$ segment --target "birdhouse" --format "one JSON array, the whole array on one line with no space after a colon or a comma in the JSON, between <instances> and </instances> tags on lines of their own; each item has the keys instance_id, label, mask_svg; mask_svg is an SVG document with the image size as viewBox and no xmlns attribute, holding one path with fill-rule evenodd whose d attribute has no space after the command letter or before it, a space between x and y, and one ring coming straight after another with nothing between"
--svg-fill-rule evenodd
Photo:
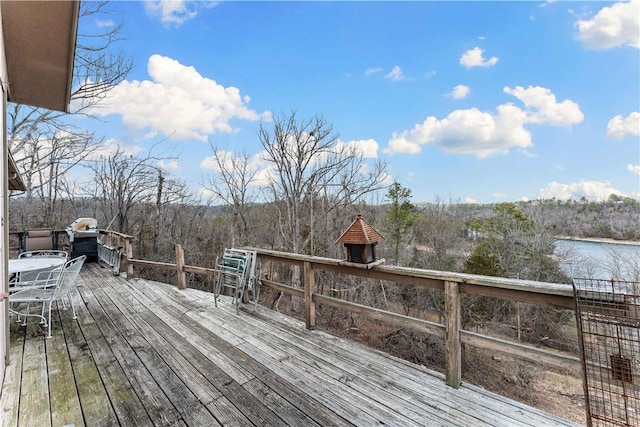
<instances>
[{"instance_id":1,"label":"birdhouse","mask_svg":"<svg viewBox=\"0 0 640 427\"><path fill-rule=\"evenodd\" d=\"M335 243L343 243L347 251L347 261L355 263L368 264L375 262L376 258L375 245L384 239L382 235L363 219L362 215L358 214L353 222L342 234Z\"/></svg>"}]
</instances>

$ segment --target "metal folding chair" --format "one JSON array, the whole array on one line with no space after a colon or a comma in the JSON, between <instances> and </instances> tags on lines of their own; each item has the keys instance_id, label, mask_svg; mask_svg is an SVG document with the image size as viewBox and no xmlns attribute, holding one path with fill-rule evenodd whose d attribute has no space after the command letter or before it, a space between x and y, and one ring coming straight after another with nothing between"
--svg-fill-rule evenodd
<instances>
[{"instance_id":1,"label":"metal folding chair","mask_svg":"<svg viewBox=\"0 0 640 427\"><path fill-rule=\"evenodd\" d=\"M254 304L254 309L256 307L259 295L259 286L257 278L257 255L255 251L250 251L238 249L225 249L223 254L222 259L218 258L216 269L216 281L214 287L214 292L216 308L218 298L224 288L230 289L236 309L239 314L239 304L246 299Z\"/></svg>"}]
</instances>

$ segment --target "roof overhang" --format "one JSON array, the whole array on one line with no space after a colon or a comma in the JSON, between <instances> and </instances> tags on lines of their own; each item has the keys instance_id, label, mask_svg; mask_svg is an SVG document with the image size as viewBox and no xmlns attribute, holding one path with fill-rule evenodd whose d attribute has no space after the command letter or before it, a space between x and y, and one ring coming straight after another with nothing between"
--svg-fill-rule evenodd
<instances>
[{"instance_id":1,"label":"roof overhang","mask_svg":"<svg viewBox=\"0 0 640 427\"><path fill-rule=\"evenodd\" d=\"M26 187L18 171L15 163L13 158L9 152L8 163L8 178L9 190L16 190L25 191Z\"/></svg>"},{"instance_id":2,"label":"roof overhang","mask_svg":"<svg viewBox=\"0 0 640 427\"><path fill-rule=\"evenodd\" d=\"M70 99L79 14L80 1L11 1L4 0L0 2L8 79L8 101L59 111L68 112Z\"/></svg>"}]
</instances>

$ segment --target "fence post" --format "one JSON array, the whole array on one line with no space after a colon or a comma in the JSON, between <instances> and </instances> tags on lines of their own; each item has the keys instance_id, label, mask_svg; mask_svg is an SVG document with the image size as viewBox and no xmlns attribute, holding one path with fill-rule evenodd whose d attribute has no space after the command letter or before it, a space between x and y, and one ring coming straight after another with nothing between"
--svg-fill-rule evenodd
<instances>
[{"instance_id":1,"label":"fence post","mask_svg":"<svg viewBox=\"0 0 640 427\"><path fill-rule=\"evenodd\" d=\"M175 244L176 259L177 281L179 289L186 289L186 274L184 271L185 262L184 257L184 250L180 244Z\"/></svg>"},{"instance_id":2,"label":"fence post","mask_svg":"<svg viewBox=\"0 0 640 427\"><path fill-rule=\"evenodd\" d=\"M461 315L461 306L459 290L459 286L457 282L444 281L446 326L445 324L445 347L446 369L446 384L455 388L459 388L461 381L462 362L461 357L461 341L460 337Z\"/></svg>"},{"instance_id":3,"label":"fence post","mask_svg":"<svg viewBox=\"0 0 640 427\"><path fill-rule=\"evenodd\" d=\"M304 262L304 312L306 327L308 329L315 329L316 317L316 308L313 299L313 295L315 288L315 274L311 263L307 261L308 262Z\"/></svg>"},{"instance_id":4,"label":"fence post","mask_svg":"<svg viewBox=\"0 0 640 427\"><path fill-rule=\"evenodd\" d=\"M125 239L125 250L126 264L127 278L131 278L134 277L134 273L133 264L128 261L133 258L133 248L132 241L130 238L126 238L128 239Z\"/></svg>"}]
</instances>

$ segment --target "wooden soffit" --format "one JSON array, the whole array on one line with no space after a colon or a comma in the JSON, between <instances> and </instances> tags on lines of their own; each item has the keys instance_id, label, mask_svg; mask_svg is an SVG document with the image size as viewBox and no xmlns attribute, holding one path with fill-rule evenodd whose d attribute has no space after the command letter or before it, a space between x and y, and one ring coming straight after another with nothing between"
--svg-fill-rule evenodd
<instances>
[{"instance_id":1,"label":"wooden soffit","mask_svg":"<svg viewBox=\"0 0 640 427\"><path fill-rule=\"evenodd\" d=\"M8 79L8 101L64 112L68 112L72 82L79 14L79 1L19 1L4 0L0 2Z\"/></svg>"},{"instance_id":2,"label":"wooden soffit","mask_svg":"<svg viewBox=\"0 0 640 427\"><path fill-rule=\"evenodd\" d=\"M16 190L25 191L26 187L18 171L15 163L10 153L9 152L8 161L8 176L9 190Z\"/></svg>"}]
</instances>

